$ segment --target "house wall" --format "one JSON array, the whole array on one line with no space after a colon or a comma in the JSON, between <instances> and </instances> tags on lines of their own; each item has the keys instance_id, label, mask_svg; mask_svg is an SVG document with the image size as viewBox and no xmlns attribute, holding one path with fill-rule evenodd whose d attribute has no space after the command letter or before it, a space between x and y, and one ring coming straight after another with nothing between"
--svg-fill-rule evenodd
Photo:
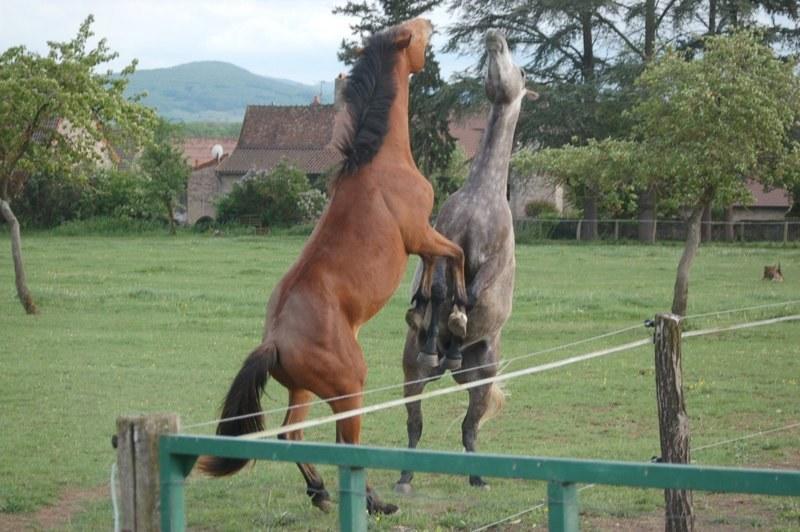
<instances>
[{"instance_id":1,"label":"house wall","mask_svg":"<svg viewBox=\"0 0 800 532\"><path fill-rule=\"evenodd\" d=\"M217 179L214 165L209 165L208 167L193 171L190 176L187 186L187 220L189 224L193 224L202 217L207 216L212 218L216 218L215 202L220 193L219 181Z\"/></svg>"},{"instance_id":2,"label":"house wall","mask_svg":"<svg viewBox=\"0 0 800 532\"><path fill-rule=\"evenodd\" d=\"M551 184L541 175L523 176L517 175L512 172L510 179L510 196L509 200L513 218L516 219L526 218L525 208L527 204L533 201L547 201L554 205L559 213L563 213L564 209L564 195L562 187Z\"/></svg>"}]
</instances>

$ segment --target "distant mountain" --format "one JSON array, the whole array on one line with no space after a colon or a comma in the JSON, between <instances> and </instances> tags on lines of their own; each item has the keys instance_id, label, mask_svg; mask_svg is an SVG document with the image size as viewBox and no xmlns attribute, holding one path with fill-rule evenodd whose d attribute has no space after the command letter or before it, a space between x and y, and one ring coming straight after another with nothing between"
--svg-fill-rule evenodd
<instances>
[{"instance_id":1,"label":"distant mountain","mask_svg":"<svg viewBox=\"0 0 800 532\"><path fill-rule=\"evenodd\" d=\"M320 85L307 85L293 81L259 76L230 63L215 61L200 61L162 69L138 70L132 75L126 91L127 96L145 92L144 104L157 109L160 115L170 120L187 122L208 121L215 122L242 121L247 104L309 105L320 92ZM333 103L333 81L322 83L322 103Z\"/></svg>"}]
</instances>

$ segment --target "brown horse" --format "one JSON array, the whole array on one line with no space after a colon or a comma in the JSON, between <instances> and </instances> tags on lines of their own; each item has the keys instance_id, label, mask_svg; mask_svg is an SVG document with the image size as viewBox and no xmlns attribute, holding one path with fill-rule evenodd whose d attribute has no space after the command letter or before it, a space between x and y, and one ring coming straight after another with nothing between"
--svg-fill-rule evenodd
<instances>
[{"instance_id":1,"label":"brown horse","mask_svg":"<svg viewBox=\"0 0 800 532\"><path fill-rule=\"evenodd\" d=\"M396 290L405 272L409 253L420 255L424 262L432 264L436 257L446 257L457 286L454 302L462 307L466 302L463 250L439 234L428 223L433 204L432 186L419 172L411 155L408 119L409 75L424 67L425 51L433 26L426 19L415 19L376 34L368 40L347 81L343 94L346 105L346 120L339 120L340 148L344 158L341 170L331 185L332 199L296 262L276 286L269 300L262 343L248 356L228 391L222 410L223 419L261 412L260 398L269 374L289 390L289 407L283 425L303 421L314 395L327 400L335 413L360 407L367 369L357 338L360 327L381 309ZM313 504L325 511L332 505L322 479L311 464L298 464ZM216 430L219 435L234 436L263 430L263 416L259 414L220 422ZM217 477L240 470L248 461L205 456L198 464L203 471ZM354 417L336 422L336 441L342 443L359 444L361 419ZM398 507L382 503L368 487L367 504L369 512L393 513ZM293 431L281 437L300 441L303 431ZM422 290L422 297L430 297L430 281Z\"/></svg>"}]
</instances>

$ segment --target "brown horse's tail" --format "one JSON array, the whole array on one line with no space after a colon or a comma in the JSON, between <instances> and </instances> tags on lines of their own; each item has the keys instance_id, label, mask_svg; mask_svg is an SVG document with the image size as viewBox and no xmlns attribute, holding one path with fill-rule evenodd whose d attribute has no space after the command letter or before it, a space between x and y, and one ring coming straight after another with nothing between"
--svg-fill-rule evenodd
<instances>
[{"instance_id":1,"label":"brown horse's tail","mask_svg":"<svg viewBox=\"0 0 800 532\"><path fill-rule=\"evenodd\" d=\"M479 421L479 428L486 422L498 415L505 405L506 399L506 395L502 387L496 382L491 384L488 394L489 395L487 409Z\"/></svg>"},{"instance_id":2,"label":"brown horse's tail","mask_svg":"<svg viewBox=\"0 0 800 532\"><path fill-rule=\"evenodd\" d=\"M266 385L269 373L277 364L277 349L273 342L267 340L250 353L231 385L224 402L221 414L222 420L217 427L216 434L224 436L236 436L263 430L264 426L260 398ZM208 456L203 456L198 461L198 468L205 473L216 477L229 475L237 472L247 464L248 460Z\"/></svg>"}]
</instances>

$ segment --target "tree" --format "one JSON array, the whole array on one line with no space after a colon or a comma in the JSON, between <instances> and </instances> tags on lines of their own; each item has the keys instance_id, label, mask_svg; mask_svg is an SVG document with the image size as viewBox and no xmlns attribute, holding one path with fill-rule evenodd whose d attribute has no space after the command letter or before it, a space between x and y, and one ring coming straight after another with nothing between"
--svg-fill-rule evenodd
<instances>
[{"instance_id":1,"label":"tree","mask_svg":"<svg viewBox=\"0 0 800 532\"><path fill-rule=\"evenodd\" d=\"M579 202L588 189L599 191L601 200L599 207L607 212L617 213L630 210L630 204L636 196L630 192L637 185L636 174L637 152L636 145L629 141L606 139L599 141L591 139L584 145L566 145L560 148L547 148L535 151L529 149L521 150L514 156L513 165L519 175L545 174L551 180L566 187L574 195L573 199Z\"/></svg>"},{"instance_id":2,"label":"tree","mask_svg":"<svg viewBox=\"0 0 800 532\"><path fill-rule=\"evenodd\" d=\"M745 183L749 177L770 184L795 179L787 162L795 157L797 146L790 138L791 129L800 112L800 85L792 70L797 63L781 61L751 33L737 33L730 36L706 38L701 58L687 62L682 54L670 53L648 67L636 83L645 95L631 112L636 122L634 133L641 142L641 175L658 176L660 180L668 180L670 199L684 208L688 221L687 238L676 276L672 309L675 314L684 315L687 309L689 273L699 245L701 214L714 202L725 205L750 198Z\"/></svg>"},{"instance_id":3,"label":"tree","mask_svg":"<svg viewBox=\"0 0 800 532\"><path fill-rule=\"evenodd\" d=\"M610 77L611 34L602 24L617 10L616 3L609 0L563 0L553 1L511 0L500 3L485 2L481 0L452 0L450 6L458 21L451 29L448 49L465 51L476 48L488 28L499 28L504 31L510 47L531 52L530 60L524 67L534 81L545 86L540 92L543 97L524 108L520 118L520 139L526 144L538 147L559 147L569 142L580 145L592 138L598 139L618 135L622 124L619 120L624 99L618 98L617 81ZM591 182L586 182L573 196L581 198L584 219L581 238L596 239L599 197Z\"/></svg>"},{"instance_id":4,"label":"tree","mask_svg":"<svg viewBox=\"0 0 800 532\"><path fill-rule=\"evenodd\" d=\"M425 68L413 76L409 88L409 121L412 152L417 165L426 177L447 168L455 146L455 139L449 134L449 123L451 116L452 93L441 78L439 65L430 46L426 53ZM351 26L352 33L358 40L343 40L339 57L345 64L352 64L356 57L356 51L361 45L361 40L378 31L424 14L440 4L444 0L381 0L371 3L364 1L348 0L345 5L334 8L333 13L359 17L359 21Z\"/></svg>"},{"instance_id":5,"label":"tree","mask_svg":"<svg viewBox=\"0 0 800 532\"><path fill-rule=\"evenodd\" d=\"M170 234L175 234L175 221L174 210L179 197L186 189L187 181L191 170L187 163L181 150L176 146L176 142L179 137L179 130L162 119L156 128L154 139L145 148L139 161L140 166L145 178L145 189L149 198L163 206L170 226Z\"/></svg>"},{"instance_id":6,"label":"tree","mask_svg":"<svg viewBox=\"0 0 800 532\"><path fill-rule=\"evenodd\" d=\"M100 40L94 49L87 49L93 17L89 16L81 25L77 35L73 40L61 43L49 42L49 53L44 57L20 46L10 48L0 55L0 210L11 230L11 243L18 297L29 315L37 310L26 282L22 256L19 224L10 205L11 199L22 190L29 175L34 172L44 172L69 179L85 175L87 168L109 156L109 140L123 136L138 142L148 136L154 117L153 112L122 96L128 77L135 69L135 62L125 68L119 76L95 71L100 66L118 56L110 51L105 40Z\"/></svg>"}]
</instances>

